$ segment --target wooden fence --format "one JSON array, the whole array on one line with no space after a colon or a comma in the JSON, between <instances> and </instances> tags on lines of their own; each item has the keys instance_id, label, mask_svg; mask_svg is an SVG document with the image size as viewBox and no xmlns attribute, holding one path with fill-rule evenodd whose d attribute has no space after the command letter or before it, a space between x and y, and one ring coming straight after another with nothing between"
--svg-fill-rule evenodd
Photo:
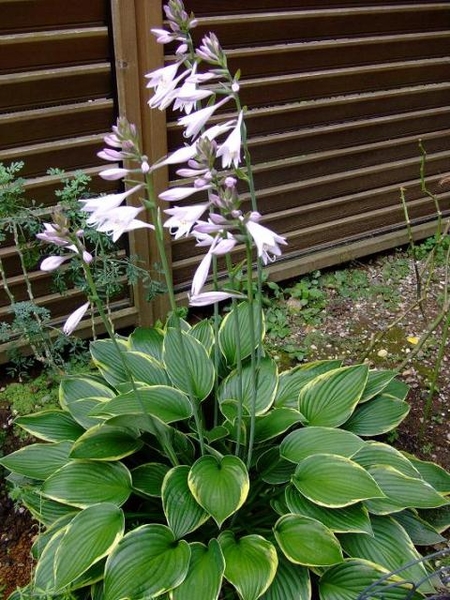
<instances>
[{"instance_id":1,"label":"wooden fence","mask_svg":"<svg viewBox=\"0 0 450 600\"><path fill-rule=\"evenodd\" d=\"M399 189L404 187L415 237L431 235L435 226L435 206L420 186L420 139L427 152L427 185L438 196L444 216L450 214L450 194L438 186L442 175L450 172L450 50L450 6L448 2L394 0L185 0L185 6L200 18L195 37L214 30L229 55L230 68L242 70L242 100L248 106L247 120L260 209L268 225L288 238L289 245L282 258L270 268L271 277L280 280L405 243L406 231ZM0 161L24 160L30 195L47 205L54 200L55 177L45 175L48 167L61 167L69 172L81 168L95 176L101 166L95 154L102 146L102 139L120 109L141 130L145 151L153 160L176 148L181 140L175 114L148 110L144 74L170 59L149 33L150 26L162 26L161 0L79 0L71 4L54 0L0 0ZM114 305L118 327L149 322L165 311L163 300L150 310L140 290L131 290ZM175 284L180 295L187 289L199 258L192 240L166 241L171 255ZM48 291L48 276L37 271L31 275L36 298L61 320L79 300L75 290L64 303ZM4 245L0 251L11 285L20 298L25 294L12 245ZM143 230L130 238L131 250L151 264L154 252L152 236ZM174 181L174 173L159 171L156 187L161 191ZM0 318L7 318L8 300L0 288ZM104 184L94 177L93 190L107 190Z\"/></svg>"}]
</instances>

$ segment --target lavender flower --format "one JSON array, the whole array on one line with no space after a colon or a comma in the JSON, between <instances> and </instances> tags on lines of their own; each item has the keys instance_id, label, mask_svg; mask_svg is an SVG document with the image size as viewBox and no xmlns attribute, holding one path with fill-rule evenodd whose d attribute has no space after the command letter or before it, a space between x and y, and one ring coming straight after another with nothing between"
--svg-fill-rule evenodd
<instances>
[{"instance_id":1,"label":"lavender flower","mask_svg":"<svg viewBox=\"0 0 450 600\"><path fill-rule=\"evenodd\" d=\"M63 327L63 331L66 335L70 335L74 331L88 309L91 303L87 302L81 306L72 313L68 318L65 323Z\"/></svg>"}]
</instances>

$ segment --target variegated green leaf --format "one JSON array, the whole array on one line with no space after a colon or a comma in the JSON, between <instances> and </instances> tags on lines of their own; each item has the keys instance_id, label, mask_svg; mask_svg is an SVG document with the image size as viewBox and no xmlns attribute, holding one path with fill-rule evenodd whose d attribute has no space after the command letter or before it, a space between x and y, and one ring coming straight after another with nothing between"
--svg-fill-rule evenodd
<instances>
[{"instance_id":1,"label":"variegated green leaf","mask_svg":"<svg viewBox=\"0 0 450 600\"><path fill-rule=\"evenodd\" d=\"M247 302L241 302L226 315L221 324L219 332L219 342L221 351L225 358L228 364L232 367L237 364L238 357L242 360L250 356L252 351L260 344L264 336L264 317L262 312L255 302L252 309ZM255 339L251 339L252 328L255 333ZM237 337L239 337L239 346L236 342ZM253 329L250 324L251 320L253 323Z\"/></svg>"},{"instance_id":2,"label":"variegated green leaf","mask_svg":"<svg viewBox=\"0 0 450 600\"><path fill-rule=\"evenodd\" d=\"M255 372L253 372L252 364L248 363L239 371L235 370L224 380L219 390L219 401L221 404L229 400L234 401L227 404L228 410L223 411L227 418L232 422L236 416L237 410L237 405L241 402L247 414L261 415L267 412L272 404L276 390L277 384L277 365L272 359L266 358L262 358ZM230 407L234 407L232 411Z\"/></svg>"},{"instance_id":3,"label":"variegated green leaf","mask_svg":"<svg viewBox=\"0 0 450 600\"><path fill-rule=\"evenodd\" d=\"M256 418L255 427L255 440L260 443L278 436L286 431L292 426L305 420L303 416L297 410L290 408L282 408L273 408L266 414Z\"/></svg>"},{"instance_id":4,"label":"variegated green leaf","mask_svg":"<svg viewBox=\"0 0 450 600\"><path fill-rule=\"evenodd\" d=\"M0 464L11 471L32 479L45 480L61 467L69 462L69 456L72 446L72 442L67 442L45 443L38 443L26 446L0 459Z\"/></svg>"},{"instance_id":5,"label":"variegated green leaf","mask_svg":"<svg viewBox=\"0 0 450 600\"><path fill-rule=\"evenodd\" d=\"M225 520L239 509L245 501L249 491L249 478L247 470L243 462L235 456L227 455L220 459L210 455L205 455L197 460L191 468L189 473L188 480L189 489L198 503L216 522L220 527Z\"/></svg>"},{"instance_id":6,"label":"variegated green leaf","mask_svg":"<svg viewBox=\"0 0 450 600\"><path fill-rule=\"evenodd\" d=\"M121 463L114 463L90 461L72 461L61 468L48 478L43 485L41 491L44 496L61 503L80 508L85 508L91 505L104 502L109 502L120 506L127 500L131 492L131 475L127 468Z\"/></svg>"},{"instance_id":7,"label":"variegated green leaf","mask_svg":"<svg viewBox=\"0 0 450 600\"><path fill-rule=\"evenodd\" d=\"M73 582L96 563L111 552L123 535L125 526L125 521L123 513L116 505L107 503L101 503L89 507L78 513L65 529L55 554L54 564L55 588L61 590Z\"/></svg>"},{"instance_id":8,"label":"variegated green leaf","mask_svg":"<svg viewBox=\"0 0 450 600\"><path fill-rule=\"evenodd\" d=\"M311 600L311 582L308 568L292 563L281 554L279 557L279 562L276 575L271 585L261 598L264 600Z\"/></svg>"},{"instance_id":9,"label":"variegated green leaf","mask_svg":"<svg viewBox=\"0 0 450 600\"><path fill-rule=\"evenodd\" d=\"M84 428L79 425L67 411L53 409L51 410L46 410L32 414L21 416L15 419L15 423L35 437L48 442L71 441L75 441L78 437L84 433Z\"/></svg>"},{"instance_id":10,"label":"variegated green leaf","mask_svg":"<svg viewBox=\"0 0 450 600\"><path fill-rule=\"evenodd\" d=\"M366 598L379 598L385 600L420 600L424 595L412 591L410 583L406 583L398 576L389 576L389 571L372 562L358 559L346 559L345 561L328 569L320 579L319 586L321 600L354 600L360 597L363 592L371 595Z\"/></svg>"},{"instance_id":11,"label":"variegated green leaf","mask_svg":"<svg viewBox=\"0 0 450 600\"><path fill-rule=\"evenodd\" d=\"M385 497L383 493L372 476L358 464L344 457L328 454L317 454L305 458L297 467L292 481L296 488L311 501L323 506L331 508L339 508L351 505L365 499Z\"/></svg>"},{"instance_id":12,"label":"variegated green leaf","mask_svg":"<svg viewBox=\"0 0 450 600\"><path fill-rule=\"evenodd\" d=\"M128 368L125 359L126 354L130 349L128 341L118 338L113 341L112 339L103 339L92 342L90 346L90 350L93 361L107 382L115 387L119 384L131 381L130 372Z\"/></svg>"},{"instance_id":13,"label":"variegated green leaf","mask_svg":"<svg viewBox=\"0 0 450 600\"><path fill-rule=\"evenodd\" d=\"M421 479L407 476L398 470L392 467L384 465L376 465L367 469L387 498L368 500L366 504L370 512L377 514L387 514L409 508L435 508L449 503L449 500L440 495L432 486Z\"/></svg>"},{"instance_id":14,"label":"variegated green leaf","mask_svg":"<svg viewBox=\"0 0 450 600\"><path fill-rule=\"evenodd\" d=\"M338 360L326 360L322 361L317 361L297 366L279 374L279 385L275 396L274 403L275 407L288 407L298 409L298 401L300 392L307 383L313 380L317 376L340 367L343 362Z\"/></svg>"},{"instance_id":15,"label":"variegated green leaf","mask_svg":"<svg viewBox=\"0 0 450 600\"><path fill-rule=\"evenodd\" d=\"M164 512L169 526L178 540L196 529L209 519L209 514L200 506L191 493L188 484L189 466L181 465L171 469L165 476L162 487L162 499Z\"/></svg>"},{"instance_id":16,"label":"variegated green leaf","mask_svg":"<svg viewBox=\"0 0 450 600\"><path fill-rule=\"evenodd\" d=\"M141 387L135 391L131 391L117 396L106 403L101 403L94 412L101 415L109 415L113 416L124 415L141 415L141 421L145 426L145 416L149 416L154 417L165 423L169 423L189 418L192 414L192 406L187 396L181 391L173 387L156 385L155 386Z\"/></svg>"},{"instance_id":17,"label":"variegated green leaf","mask_svg":"<svg viewBox=\"0 0 450 600\"><path fill-rule=\"evenodd\" d=\"M223 531L218 538L225 560L225 577L236 589L241 600L257 600L267 590L274 578L277 570L278 562L277 552L273 544L260 535L249 535L236 539L231 531Z\"/></svg>"},{"instance_id":18,"label":"variegated green leaf","mask_svg":"<svg viewBox=\"0 0 450 600\"><path fill-rule=\"evenodd\" d=\"M369 515L367 509L360 503L341 508L327 508L312 502L296 490L294 486L288 485L285 491L285 499L289 512L309 517L321 522L329 529L336 533L341 533L350 532L372 534L372 530Z\"/></svg>"},{"instance_id":19,"label":"variegated green leaf","mask_svg":"<svg viewBox=\"0 0 450 600\"><path fill-rule=\"evenodd\" d=\"M292 462L298 463L307 457L314 454L323 453L333 454L350 458L364 446L365 442L355 435L346 431L329 427L322 427L308 426L294 431L285 437L280 446L280 453L282 457Z\"/></svg>"},{"instance_id":20,"label":"variegated green leaf","mask_svg":"<svg viewBox=\"0 0 450 600\"><path fill-rule=\"evenodd\" d=\"M410 509L405 510L394 514L391 516L404 528L414 545L419 546L432 546L440 543L445 542L445 538L438 533L431 525L417 515L416 512Z\"/></svg>"},{"instance_id":21,"label":"variegated green leaf","mask_svg":"<svg viewBox=\"0 0 450 600\"><path fill-rule=\"evenodd\" d=\"M159 361L162 361L163 334L160 329L154 328L137 327L130 335L128 341L130 349L136 351L143 353Z\"/></svg>"},{"instance_id":22,"label":"variegated green leaf","mask_svg":"<svg viewBox=\"0 0 450 600\"><path fill-rule=\"evenodd\" d=\"M400 452L391 446L380 442L369 441L351 458L356 462L366 469L379 465L385 465L393 467L405 475L416 478L420 478L420 474L410 461Z\"/></svg>"},{"instance_id":23,"label":"variegated green leaf","mask_svg":"<svg viewBox=\"0 0 450 600\"><path fill-rule=\"evenodd\" d=\"M350 557L364 559L378 564L390 571L395 571L402 568L400 575L404 580L416 582L425 581L418 589L424 592L432 592L433 588L427 579L427 570L423 562L418 561L420 555L414 547L409 537L401 526L391 518L372 516L371 519L373 531L373 537L354 534L344 534L339 537L343 548Z\"/></svg>"},{"instance_id":24,"label":"variegated green leaf","mask_svg":"<svg viewBox=\"0 0 450 600\"><path fill-rule=\"evenodd\" d=\"M216 539L211 539L207 548L204 544L197 542L190 543L191 557L188 573L184 581L171 592L171 600L218 600L221 588L223 575L225 567L225 563L219 543Z\"/></svg>"},{"instance_id":25,"label":"variegated green leaf","mask_svg":"<svg viewBox=\"0 0 450 600\"><path fill-rule=\"evenodd\" d=\"M358 407L350 417L342 426L346 429L360 436L377 436L389 432L400 424L408 414L410 407L408 403L385 394L381 394Z\"/></svg>"},{"instance_id":26,"label":"variegated green leaf","mask_svg":"<svg viewBox=\"0 0 450 600\"><path fill-rule=\"evenodd\" d=\"M319 521L302 515L286 514L278 519L274 528L275 539L288 560L296 564L320 567L327 566L341 562L343 558L341 548L338 540L331 530Z\"/></svg>"},{"instance_id":27,"label":"variegated green leaf","mask_svg":"<svg viewBox=\"0 0 450 600\"><path fill-rule=\"evenodd\" d=\"M132 430L101 424L86 431L74 444L70 453L70 457L76 459L86 459L108 461L113 461L118 460L132 454L138 450L143 446L143 442L134 434Z\"/></svg>"},{"instance_id":28,"label":"variegated green leaf","mask_svg":"<svg viewBox=\"0 0 450 600\"><path fill-rule=\"evenodd\" d=\"M144 599L158 597L178 586L185 580L189 567L191 551L188 543L183 540L177 542L169 528L159 524L152 524L138 527L124 536L114 550L109 556L106 563L105 572L103 600Z\"/></svg>"},{"instance_id":29,"label":"variegated green leaf","mask_svg":"<svg viewBox=\"0 0 450 600\"><path fill-rule=\"evenodd\" d=\"M329 427L337 427L348 421L363 394L368 375L368 368L365 364L347 367L342 367L320 375L306 385L301 391L299 397L299 410L306 418L309 425L313 425Z\"/></svg>"},{"instance_id":30,"label":"variegated green leaf","mask_svg":"<svg viewBox=\"0 0 450 600\"><path fill-rule=\"evenodd\" d=\"M162 485L165 475L169 470L169 466L159 463L146 463L137 467L131 471L132 479L133 489L146 496L155 497L161 497L162 491Z\"/></svg>"},{"instance_id":31,"label":"variegated green leaf","mask_svg":"<svg viewBox=\"0 0 450 600\"><path fill-rule=\"evenodd\" d=\"M200 401L204 400L210 393L214 384L215 372L214 365L205 348L199 341L187 333L178 331L173 328L168 328L164 338L163 354L164 362L170 378L174 385L190 396L191 394Z\"/></svg>"}]
</instances>

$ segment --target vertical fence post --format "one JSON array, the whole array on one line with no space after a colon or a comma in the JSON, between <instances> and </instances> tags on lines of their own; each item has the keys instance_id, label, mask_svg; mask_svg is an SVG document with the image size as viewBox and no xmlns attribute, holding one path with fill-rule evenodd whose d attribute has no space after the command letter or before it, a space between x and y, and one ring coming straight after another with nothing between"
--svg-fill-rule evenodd
<instances>
[{"instance_id":1,"label":"vertical fence post","mask_svg":"<svg viewBox=\"0 0 450 600\"><path fill-rule=\"evenodd\" d=\"M162 27L162 0L111 0L112 24L116 69L119 114L124 116L132 123L136 125L140 133L143 152L148 156L150 164L167 153L165 114L161 111L150 111L147 104L148 94L145 85L145 74L163 64L163 50L150 32L150 27ZM158 296L151 304L146 301L146 295L142 285L136 284L133 291L133 300L138 311L140 325L145 326L151 325L159 318L164 318L168 310L166 295ZM152 272L158 256L154 239L151 230L145 229L130 233L130 253L138 257L140 266ZM158 169L155 174L155 190L157 194L166 189L168 184L167 169ZM170 240L167 236L167 251L170 259Z\"/></svg>"}]
</instances>

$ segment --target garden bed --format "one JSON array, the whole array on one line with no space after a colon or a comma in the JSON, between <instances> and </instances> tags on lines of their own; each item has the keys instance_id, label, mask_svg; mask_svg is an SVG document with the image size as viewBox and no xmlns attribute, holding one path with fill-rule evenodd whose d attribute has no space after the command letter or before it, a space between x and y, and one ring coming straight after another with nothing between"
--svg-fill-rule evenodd
<instances>
[{"instance_id":1,"label":"garden bed","mask_svg":"<svg viewBox=\"0 0 450 600\"><path fill-rule=\"evenodd\" d=\"M408 253L399 252L351 265L347 268L306 278L301 285L297 282L286 287L272 286L275 297L268 298L266 312L271 350L282 365L297 360L310 360L339 357L347 364L353 363L362 357L374 336L386 328L403 313L407 313L373 348L367 358L371 366L392 369L404 363L399 375L411 388L408 398L411 408L409 415L388 440L398 448L415 454L425 460L434 461L450 471L450 380L448 373L450 354L447 342L437 384L428 418L424 422L424 417L430 385L433 376L442 328L438 328L423 348L410 362L405 361L414 351L418 340L438 313L446 283L444 267L435 267L428 296L422 307L406 310L415 303L417 289L413 263ZM27 512L10 499L3 481L0 491L0 591L6 599L15 588L28 582L33 564L28 551L39 529ZM5 379L0 397L0 429L2 437L2 451L5 455L26 443L13 426L13 418L17 411L17 388L13 400L8 400Z\"/></svg>"}]
</instances>

